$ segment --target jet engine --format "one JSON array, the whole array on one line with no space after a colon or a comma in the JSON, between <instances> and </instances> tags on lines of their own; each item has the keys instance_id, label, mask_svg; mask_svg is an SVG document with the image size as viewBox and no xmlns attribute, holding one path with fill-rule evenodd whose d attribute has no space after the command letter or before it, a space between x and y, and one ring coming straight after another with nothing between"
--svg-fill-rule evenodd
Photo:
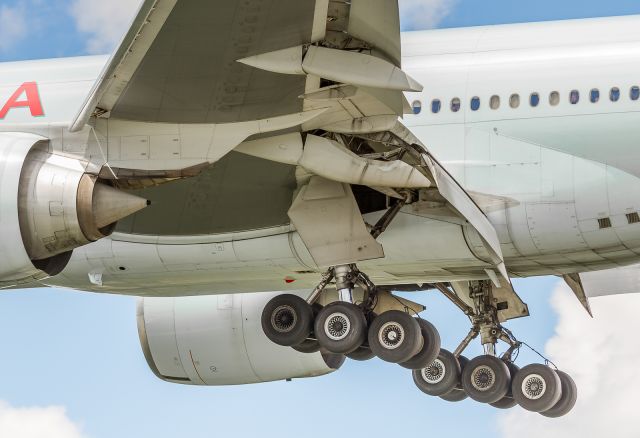
<instances>
[{"instance_id":1,"label":"jet engine","mask_svg":"<svg viewBox=\"0 0 640 438\"><path fill-rule=\"evenodd\" d=\"M278 346L268 339L261 328L261 314L266 304L276 293L243 294L169 298L141 298L138 304L138 329L142 348L149 367L161 379L173 383L208 386L235 385L320 376L337 370L345 360L344 356L319 353L300 353L291 348Z\"/></svg>"},{"instance_id":2,"label":"jet engine","mask_svg":"<svg viewBox=\"0 0 640 438\"><path fill-rule=\"evenodd\" d=\"M107 236L111 233L117 221L147 206L146 200L118 190L100 181L97 176L86 172L87 163L77 159L52 153L48 139L36 135L20 133L2 133L0 137L0 251L3 255L3 263L0 267L0 284L16 284L57 274L64 268L74 249Z\"/></svg>"}]
</instances>

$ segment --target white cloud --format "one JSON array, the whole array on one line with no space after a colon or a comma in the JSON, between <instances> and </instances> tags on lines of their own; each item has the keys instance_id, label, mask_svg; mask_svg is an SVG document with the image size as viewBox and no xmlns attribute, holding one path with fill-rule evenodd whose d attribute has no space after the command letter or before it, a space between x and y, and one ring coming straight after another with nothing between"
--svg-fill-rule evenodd
<instances>
[{"instance_id":1,"label":"white cloud","mask_svg":"<svg viewBox=\"0 0 640 438\"><path fill-rule=\"evenodd\" d=\"M17 408L9 406L7 403L0 401L0 437L15 438L83 438L84 436L79 427L70 420L67 416L64 408L55 406L51 407L45 407Z\"/></svg>"},{"instance_id":2,"label":"white cloud","mask_svg":"<svg viewBox=\"0 0 640 438\"><path fill-rule=\"evenodd\" d=\"M75 20L77 29L88 36L85 47L88 53L95 54L102 54L111 52L124 35L139 8L141 0L110 0L106 1L84 0L73 0L70 11L72 16Z\"/></svg>"},{"instance_id":3,"label":"white cloud","mask_svg":"<svg viewBox=\"0 0 640 438\"><path fill-rule=\"evenodd\" d=\"M27 35L27 29L26 10L21 4L14 7L4 5L0 7L0 51L5 51L11 48Z\"/></svg>"},{"instance_id":4,"label":"white cloud","mask_svg":"<svg viewBox=\"0 0 640 438\"><path fill-rule=\"evenodd\" d=\"M399 0L401 11L402 22L403 30L413 30L430 29L435 27L452 12L459 0Z\"/></svg>"},{"instance_id":5,"label":"white cloud","mask_svg":"<svg viewBox=\"0 0 640 438\"><path fill-rule=\"evenodd\" d=\"M639 421L636 407L640 388L640 381L637 377L637 370L640 363L640 351L637 347L637 336L640 331L640 319L636 313L640 305L640 295L622 295L592 299L591 304L596 319L590 319L567 287L562 284L556 288L552 298L552 305L559 317L555 335L546 345L546 353L558 366L573 377L578 387L578 402L572 413L560 419L551 419L516 408L512 411L500 417L500 428L504 438L536 438L542 435L546 438L595 437L637 438Z\"/></svg>"}]
</instances>

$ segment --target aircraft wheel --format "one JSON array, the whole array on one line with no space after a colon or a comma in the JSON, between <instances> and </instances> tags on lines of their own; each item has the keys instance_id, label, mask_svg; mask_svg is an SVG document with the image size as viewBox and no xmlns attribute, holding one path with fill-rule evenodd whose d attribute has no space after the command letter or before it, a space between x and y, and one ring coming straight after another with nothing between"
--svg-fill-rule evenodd
<instances>
[{"instance_id":1,"label":"aircraft wheel","mask_svg":"<svg viewBox=\"0 0 640 438\"><path fill-rule=\"evenodd\" d=\"M500 400L494 403L489 404L498 409L504 409L504 410L513 408L518 404L513 397L512 389L510 384L509 389L507 395ZM520 368L511 362L506 362L507 366L509 369L511 378L513 379L515 375L516 375Z\"/></svg>"},{"instance_id":2,"label":"aircraft wheel","mask_svg":"<svg viewBox=\"0 0 640 438\"><path fill-rule=\"evenodd\" d=\"M371 350L371 349L366 346L362 346L345 356L350 359L358 361L367 361L374 358L375 354Z\"/></svg>"},{"instance_id":3,"label":"aircraft wheel","mask_svg":"<svg viewBox=\"0 0 640 438\"><path fill-rule=\"evenodd\" d=\"M561 381L561 390L562 394L560 400L549 410L542 412L541 415L551 418L559 418L569 413L575 405L577 400L577 387L573 379L567 374L561 371L556 371Z\"/></svg>"},{"instance_id":4,"label":"aircraft wheel","mask_svg":"<svg viewBox=\"0 0 640 438\"><path fill-rule=\"evenodd\" d=\"M494 403L500 400L507 394L511 380L508 367L503 361L496 357L487 355L483 355L472 359L465 368L462 377L462 386L466 393L473 399L482 403Z\"/></svg>"},{"instance_id":5,"label":"aircraft wheel","mask_svg":"<svg viewBox=\"0 0 640 438\"><path fill-rule=\"evenodd\" d=\"M317 340L313 339L307 339L300 344L291 347L298 352L309 354L319 352L321 347Z\"/></svg>"},{"instance_id":6,"label":"aircraft wheel","mask_svg":"<svg viewBox=\"0 0 640 438\"><path fill-rule=\"evenodd\" d=\"M455 389L444 395L439 397L442 399L449 402L459 402L464 400L468 398L468 396L459 382ZM465 366L469 363L469 359L464 356L458 356L458 361L461 368L461 372L464 371Z\"/></svg>"},{"instance_id":7,"label":"aircraft wheel","mask_svg":"<svg viewBox=\"0 0 640 438\"><path fill-rule=\"evenodd\" d=\"M311 306L303 299L295 295L287 294L283 294L275 297L268 302L263 311L261 319L261 325L266 336L273 342L280 345L289 347L302 344L311 333L313 325L313 312Z\"/></svg>"},{"instance_id":8,"label":"aircraft wheel","mask_svg":"<svg viewBox=\"0 0 640 438\"><path fill-rule=\"evenodd\" d=\"M437 359L427 367L421 370L415 370L412 372L414 382L419 389L427 395L436 396L443 396L448 394L456 388L460 381L461 369L458 359L450 352L444 349L441 349Z\"/></svg>"},{"instance_id":9,"label":"aircraft wheel","mask_svg":"<svg viewBox=\"0 0 640 438\"><path fill-rule=\"evenodd\" d=\"M408 369L417 370L425 368L437 358L440 351L440 347L441 341L440 336L436 328L428 321L419 318L417 321L421 330L423 341L423 347L419 352L408 361L400 363L401 366Z\"/></svg>"},{"instance_id":10,"label":"aircraft wheel","mask_svg":"<svg viewBox=\"0 0 640 438\"><path fill-rule=\"evenodd\" d=\"M417 354L421 350L423 343L422 333L419 324L416 319L412 317L407 313L395 310L391 310L383 313L376 318L371 325L368 332L368 342L371 349L379 358L385 361L393 363L399 363L406 362Z\"/></svg>"},{"instance_id":11,"label":"aircraft wheel","mask_svg":"<svg viewBox=\"0 0 640 438\"><path fill-rule=\"evenodd\" d=\"M343 354L347 354L356 350L364 343L367 333L367 324L365 316L361 309L357 306L351 303L345 302L334 302L324 307L319 313L315 321L315 335L321 347L333 353Z\"/></svg>"},{"instance_id":12,"label":"aircraft wheel","mask_svg":"<svg viewBox=\"0 0 640 438\"><path fill-rule=\"evenodd\" d=\"M562 385L559 375L552 369L545 365L537 364L532 364L521 369L516 375L512 382L512 389L513 395L518 404L525 409L534 412L543 412L548 411L556 406L562 395Z\"/></svg>"}]
</instances>

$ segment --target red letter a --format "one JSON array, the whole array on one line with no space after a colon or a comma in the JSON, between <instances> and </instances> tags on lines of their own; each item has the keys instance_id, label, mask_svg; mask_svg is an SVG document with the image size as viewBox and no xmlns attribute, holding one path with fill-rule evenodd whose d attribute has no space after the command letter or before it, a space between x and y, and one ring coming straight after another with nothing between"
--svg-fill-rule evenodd
<instances>
[{"instance_id":1,"label":"red letter a","mask_svg":"<svg viewBox=\"0 0 640 438\"><path fill-rule=\"evenodd\" d=\"M32 116L43 116L44 113L36 82L28 82L21 85L9 99L0 111L0 119L4 119L9 111L14 108L29 107ZM18 100L23 94L26 96L26 100Z\"/></svg>"}]
</instances>

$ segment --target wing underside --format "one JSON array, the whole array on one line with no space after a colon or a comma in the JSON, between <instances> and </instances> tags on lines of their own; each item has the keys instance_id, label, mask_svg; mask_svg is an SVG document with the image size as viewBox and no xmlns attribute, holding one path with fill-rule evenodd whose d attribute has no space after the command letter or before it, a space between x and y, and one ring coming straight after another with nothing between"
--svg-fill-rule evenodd
<instances>
[{"instance_id":1,"label":"wing underside","mask_svg":"<svg viewBox=\"0 0 640 438\"><path fill-rule=\"evenodd\" d=\"M248 2L209 0L147 0L69 130L76 132L93 126L98 143L108 144L106 153L91 155L105 158L100 175L123 187L148 187L197 175L201 176L189 190L196 198L211 197L215 206L225 196L264 206L267 227L290 220L303 237L314 235L313 215L295 215L290 205L312 209L299 192L313 180L330 195L345 186L344 203L351 211L343 230L365 229L351 192L352 185L366 186L389 197L408 201L435 194L465 226L474 230L489 267L486 274L495 279L497 273L508 279L495 230L475 202L398 119L411 110L404 93L422 90L422 86L402 70L398 1L382 0L259 0ZM201 229L211 228L211 217L217 217L216 226L231 219L247 228L265 225L215 207ZM318 266L332 264L324 255L334 253L322 247L317 249ZM206 174L217 180L215 193L200 184ZM258 165L249 177L253 161L247 155L274 162L270 165ZM279 194L266 203L263 188L272 186ZM123 226L132 230L141 228L135 216ZM383 257L382 250L370 250L368 258ZM337 241L348 241L354 236L337 236ZM306 243L315 255L310 236ZM232 174L223 169L241 167ZM207 170L210 165L217 166L218 172ZM252 176L263 175L253 183Z\"/></svg>"}]
</instances>

